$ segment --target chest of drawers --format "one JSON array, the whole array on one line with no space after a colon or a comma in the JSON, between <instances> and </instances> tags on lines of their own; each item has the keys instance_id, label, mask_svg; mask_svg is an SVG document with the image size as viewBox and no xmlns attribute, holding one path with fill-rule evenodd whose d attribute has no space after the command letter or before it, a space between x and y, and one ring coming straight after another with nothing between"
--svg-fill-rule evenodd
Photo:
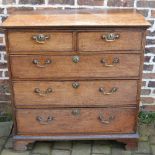
<instances>
[{"instance_id":1,"label":"chest of drawers","mask_svg":"<svg viewBox=\"0 0 155 155\"><path fill-rule=\"evenodd\" d=\"M143 17L135 11L129 10L125 11L97 10L92 11L88 10L77 10L57 11L56 10L49 12L20 12L10 16L2 25L5 30L8 57L9 61L9 65L10 83L12 87L12 101L14 117L14 150L27 150L26 145L35 141L52 140L89 140L100 139L116 140L125 143L127 148L132 148L136 146L138 137L137 128L137 116L139 108L142 67L143 65L143 54L145 42L145 32L149 24Z\"/></svg>"}]
</instances>

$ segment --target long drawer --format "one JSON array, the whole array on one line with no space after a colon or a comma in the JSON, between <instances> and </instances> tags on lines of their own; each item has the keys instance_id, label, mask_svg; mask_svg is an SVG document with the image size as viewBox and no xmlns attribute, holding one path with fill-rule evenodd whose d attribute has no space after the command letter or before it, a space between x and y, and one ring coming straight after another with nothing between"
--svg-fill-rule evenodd
<instances>
[{"instance_id":1,"label":"long drawer","mask_svg":"<svg viewBox=\"0 0 155 155\"><path fill-rule=\"evenodd\" d=\"M68 106L72 107L79 106L87 107L90 106L97 106L124 105L135 105L137 100L137 81L135 80L100 80L98 81L72 81L56 82L38 81L13 82L14 98L16 107L17 106L31 106L37 108L35 107L42 106L63 106L61 107Z\"/></svg>"},{"instance_id":2,"label":"long drawer","mask_svg":"<svg viewBox=\"0 0 155 155\"><path fill-rule=\"evenodd\" d=\"M13 79L19 78L20 79L28 78L41 79L54 78L52 79L63 78L87 78L85 77L92 78L102 78L135 77L139 77L140 55L138 54L100 54L96 55L94 54L92 55L68 55L62 56L40 55L20 55L16 56L14 55L10 56L11 67L11 71Z\"/></svg>"},{"instance_id":3,"label":"long drawer","mask_svg":"<svg viewBox=\"0 0 155 155\"><path fill-rule=\"evenodd\" d=\"M67 108L63 109L29 109L17 109L16 112L17 128L18 134L22 133L23 134L28 134L32 133L33 135L36 134L57 134L66 133L70 134L87 133L87 134L92 133L102 134L109 133L107 134L114 133L134 133L135 131L136 117L137 109L135 108L77 108Z\"/></svg>"},{"instance_id":4,"label":"long drawer","mask_svg":"<svg viewBox=\"0 0 155 155\"><path fill-rule=\"evenodd\" d=\"M55 51L72 51L73 49L73 33L71 32L65 32L57 31L59 32L49 31L43 31L39 30L33 31L27 31L23 30L25 31L12 31L8 33L9 48L9 52L12 53L16 52L20 52L21 54L26 51L27 52L31 53L36 51L36 52Z\"/></svg>"}]
</instances>

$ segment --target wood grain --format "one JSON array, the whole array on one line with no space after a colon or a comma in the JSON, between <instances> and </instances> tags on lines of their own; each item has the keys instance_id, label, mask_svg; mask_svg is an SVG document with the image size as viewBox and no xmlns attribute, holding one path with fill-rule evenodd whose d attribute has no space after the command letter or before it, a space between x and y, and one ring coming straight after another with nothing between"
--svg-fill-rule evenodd
<instances>
[{"instance_id":1,"label":"wood grain","mask_svg":"<svg viewBox=\"0 0 155 155\"><path fill-rule=\"evenodd\" d=\"M63 107L68 106L72 107L79 106L87 107L90 106L107 106L122 105L122 106L134 104L135 106L137 95L136 97L137 89L137 81L135 80L102 80L100 81L78 81L78 82L80 86L76 89L72 87L73 82L75 81L63 82L48 82L44 81L44 82L37 81L31 82L32 81L22 82L15 82L14 81L13 86L15 97L15 104L17 107L23 105L24 107L29 106L35 107L40 105L43 106L49 106L47 107L54 106L56 107L59 106ZM39 88L41 91L45 91L49 88L52 88L53 92L45 96L41 96L38 94L34 92L35 88ZM112 88L114 88L115 87L119 89L114 93L110 95L104 95L104 93L99 92L99 88L103 88L105 89L105 93L110 92Z\"/></svg>"},{"instance_id":2,"label":"wood grain","mask_svg":"<svg viewBox=\"0 0 155 155\"><path fill-rule=\"evenodd\" d=\"M17 124L18 128L18 133L25 133L29 134L32 133L37 135L37 134L58 133L88 133L109 133L107 134L114 133L133 133L135 132L134 128L135 124L136 109L132 108L131 109L127 108L83 108L85 109L80 108L80 114L78 115L73 115L72 112L75 109L69 108L71 109L52 109L48 110L42 109L41 110L35 109L20 109L16 111ZM53 117L53 120L45 125L40 124L35 118L39 116L41 116L45 121L49 116ZM103 115L105 120L109 120L110 115L116 117L108 124L101 123L100 119L99 118L99 114ZM33 123L33 127L29 127L32 125Z\"/></svg>"},{"instance_id":3,"label":"wood grain","mask_svg":"<svg viewBox=\"0 0 155 155\"><path fill-rule=\"evenodd\" d=\"M127 144L125 148L132 148L136 146L137 142L138 134L136 134L137 126L137 119L139 107L143 59L143 53L145 45L145 32L150 25L136 10L114 10L89 10L81 9L77 10L73 9L57 10L53 9L50 11L45 10L45 12L40 11L18 12L8 17L7 19L0 27L5 29L6 47L8 53L9 65L9 74L12 92L12 102L14 114L14 150L27 150L27 144L39 140L68 140L101 139L114 139ZM44 44L39 44L31 37L38 34L50 35L50 39L47 39ZM119 38L111 42L107 42L100 37L111 33L119 34ZM39 88L43 95L49 87L53 91L45 96L40 96L39 93L34 93L34 88ZM119 90L109 95L99 92L100 86L107 94L114 86ZM76 89L72 87L73 82L77 82L81 85ZM79 62L74 64L73 60L74 55L79 57ZM40 65L34 64L33 60L38 60ZM119 59L118 63L113 63L114 58ZM45 62L52 62L46 65Z\"/></svg>"},{"instance_id":4,"label":"wood grain","mask_svg":"<svg viewBox=\"0 0 155 155\"><path fill-rule=\"evenodd\" d=\"M139 76L139 72L140 56L137 54L102 54L94 55L96 54L92 55L79 55L80 59L81 60L77 63L73 63L72 59L74 55L72 56L68 56L66 55L62 56L40 55L15 55L10 57L11 61L11 67L13 79L18 79L29 78L33 79L62 78L76 78L80 77L84 78L89 77L89 78L94 77L94 78L101 77L107 77L105 78L112 77L112 78L119 77L119 78L126 77L134 77ZM44 60L49 59L53 62L52 63L47 65L43 68L37 67L33 62L34 59L36 59L44 62ZM105 65L101 63L101 59L105 59L108 64L112 64L112 62L114 58L119 58L119 63L114 65L113 67L105 67Z\"/></svg>"},{"instance_id":5,"label":"wood grain","mask_svg":"<svg viewBox=\"0 0 155 155\"><path fill-rule=\"evenodd\" d=\"M86 9L88 10L82 9L77 9L79 10L73 9L67 9L63 10L57 9L59 10L54 10L41 12L37 11L21 12L15 12L14 15L8 17L8 19L3 23L2 27L8 28L12 28L17 27L15 28L24 27L52 27L56 26L58 27L73 26L71 27L79 26L83 27L84 26L90 27L92 26L99 27L97 26L107 27L111 26L116 27L120 26L129 27L136 27L134 26L143 27L147 27L151 25L145 20L143 16L134 10L120 10L118 9L113 11L113 10L101 10Z\"/></svg>"},{"instance_id":6,"label":"wood grain","mask_svg":"<svg viewBox=\"0 0 155 155\"><path fill-rule=\"evenodd\" d=\"M9 49L10 53L14 52L18 52L20 51L21 53L25 51L29 52L38 51L36 52L53 51L72 51L73 49L73 36L72 32L59 32L43 31L35 30L37 31L27 31L29 32L24 31L20 32L16 31L9 31L8 36L9 45ZM34 36L39 34L48 35L49 37L50 38L46 40L45 43L41 44L36 42L36 41L31 38Z\"/></svg>"},{"instance_id":7,"label":"wood grain","mask_svg":"<svg viewBox=\"0 0 155 155\"><path fill-rule=\"evenodd\" d=\"M141 50L142 33L137 31L117 31L117 29L110 29L112 30L107 30L99 32L79 32L78 35L78 50L81 51L105 51L116 50L120 50L120 52L124 50ZM103 37L101 36L111 34L109 33L114 33L115 35L119 35L120 37L114 41L104 41L106 40L101 38Z\"/></svg>"}]
</instances>

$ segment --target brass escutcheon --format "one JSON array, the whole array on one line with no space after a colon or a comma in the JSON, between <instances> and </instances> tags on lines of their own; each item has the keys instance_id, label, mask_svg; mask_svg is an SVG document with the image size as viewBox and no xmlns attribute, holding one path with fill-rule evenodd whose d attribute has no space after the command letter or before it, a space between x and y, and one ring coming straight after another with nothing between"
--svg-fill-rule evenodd
<instances>
[{"instance_id":1,"label":"brass escutcheon","mask_svg":"<svg viewBox=\"0 0 155 155\"><path fill-rule=\"evenodd\" d=\"M35 88L34 91L34 93L38 94L40 96L46 96L51 93L53 92L52 88L48 88L44 91L40 90L39 88Z\"/></svg>"},{"instance_id":2,"label":"brass escutcheon","mask_svg":"<svg viewBox=\"0 0 155 155\"><path fill-rule=\"evenodd\" d=\"M31 62L34 64L38 67L43 68L47 66L45 65L48 65L52 63L52 60L51 59L47 59L43 61L45 62L41 63L41 61L37 59L35 59Z\"/></svg>"},{"instance_id":3,"label":"brass escutcheon","mask_svg":"<svg viewBox=\"0 0 155 155\"><path fill-rule=\"evenodd\" d=\"M74 109L73 111L72 109L72 114L76 116L80 115L80 109Z\"/></svg>"},{"instance_id":4,"label":"brass escutcheon","mask_svg":"<svg viewBox=\"0 0 155 155\"><path fill-rule=\"evenodd\" d=\"M115 116L111 115L110 115L108 119L105 119L103 114L100 112L99 115L99 117L98 117L101 123L106 124L110 124L112 120L113 121L115 118Z\"/></svg>"},{"instance_id":5,"label":"brass escutcheon","mask_svg":"<svg viewBox=\"0 0 155 155\"><path fill-rule=\"evenodd\" d=\"M54 119L54 117L50 116L49 116L46 118L45 118L41 116L37 116L36 119L41 125L47 125L53 121Z\"/></svg>"},{"instance_id":6,"label":"brass escutcheon","mask_svg":"<svg viewBox=\"0 0 155 155\"><path fill-rule=\"evenodd\" d=\"M99 92L103 93L105 95L110 95L118 91L118 88L116 87L114 87L108 92L107 93L103 87L100 87L99 90Z\"/></svg>"},{"instance_id":7,"label":"brass escutcheon","mask_svg":"<svg viewBox=\"0 0 155 155\"><path fill-rule=\"evenodd\" d=\"M102 39L108 42L115 41L117 39L119 39L120 35L118 34L112 33L108 33L110 34L102 35Z\"/></svg>"},{"instance_id":8,"label":"brass escutcheon","mask_svg":"<svg viewBox=\"0 0 155 155\"><path fill-rule=\"evenodd\" d=\"M78 63L80 61L80 57L78 56L74 56L73 55L72 60L74 63Z\"/></svg>"},{"instance_id":9,"label":"brass escutcheon","mask_svg":"<svg viewBox=\"0 0 155 155\"><path fill-rule=\"evenodd\" d=\"M73 82L72 85L73 88L77 89L80 85L78 82Z\"/></svg>"},{"instance_id":10,"label":"brass escutcheon","mask_svg":"<svg viewBox=\"0 0 155 155\"><path fill-rule=\"evenodd\" d=\"M114 58L113 59L113 60L111 64L108 64L106 59L105 58L101 59L101 63L106 67L112 67L120 62L120 59L116 57Z\"/></svg>"},{"instance_id":11,"label":"brass escutcheon","mask_svg":"<svg viewBox=\"0 0 155 155\"><path fill-rule=\"evenodd\" d=\"M50 38L50 37L51 36L42 34L39 34L32 36L32 39L36 41L37 43L41 44L45 43L46 40Z\"/></svg>"}]
</instances>

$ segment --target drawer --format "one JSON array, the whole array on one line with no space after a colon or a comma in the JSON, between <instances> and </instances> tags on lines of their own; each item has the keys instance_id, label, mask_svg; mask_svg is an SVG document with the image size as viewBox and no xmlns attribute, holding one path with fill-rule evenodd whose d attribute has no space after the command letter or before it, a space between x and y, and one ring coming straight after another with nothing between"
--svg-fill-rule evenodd
<instances>
[{"instance_id":1,"label":"drawer","mask_svg":"<svg viewBox=\"0 0 155 155\"><path fill-rule=\"evenodd\" d=\"M32 107L41 106L71 106L69 107L81 106L85 107L92 106L119 105L123 105L136 104L137 94L137 81L135 80L99 80L97 81L79 81L51 82L35 81L33 82L29 81L17 82L13 82L14 97L16 107L17 106L34 106Z\"/></svg>"},{"instance_id":2,"label":"drawer","mask_svg":"<svg viewBox=\"0 0 155 155\"><path fill-rule=\"evenodd\" d=\"M78 50L81 51L89 51L87 52L96 51L104 51L119 50L115 52L124 52L124 50L141 50L142 45L142 32L138 31L119 31L116 30L112 31L108 31L90 32L79 32L78 35ZM132 53L135 51L129 51Z\"/></svg>"},{"instance_id":3,"label":"drawer","mask_svg":"<svg viewBox=\"0 0 155 155\"><path fill-rule=\"evenodd\" d=\"M15 80L17 78L20 79L28 78L35 79L55 79L60 78L58 79L71 78L106 78L131 77L135 77L139 76L140 56L141 55L135 54L100 54L96 55L86 55L72 56L66 55L66 56L36 55L20 55L16 56L14 55L10 56L11 68L12 76Z\"/></svg>"},{"instance_id":4,"label":"drawer","mask_svg":"<svg viewBox=\"0 0 155 155\"><path fill-rule=\"evenodd\" d=\"M57 134L66 133L70 134L87 133L87 134L92 133L104 134L106 133L110 134L111 133L134 133L135 131L135 126L137 110L134 108L84 108L82 109L78 108L72 109L74 108L71 108L67 109L47 109L49 110L41 109L42 110L34 109L17 109L16 112L17 127L18 133L22 133L43 134ZM29 127L33 125L33 127Z\"/></svg>"},{"instance_id":5,"label":"drawer","mask_svg":"<svg viewBox=\"0 0 155 155\"><path fill-rule=\"evenodd\" d=\"M22 52L32 52L36 51L36 52L55 51L72 51L73 49L73 36L72 32L61 32L43 31L31 31L33 32L25 31L27 32L22 31L18 32L14 31L10 31L8 34L9 48L9 52L11 53L16 52L20 52L22 55Z\"/></svg>"}]
</instances>

